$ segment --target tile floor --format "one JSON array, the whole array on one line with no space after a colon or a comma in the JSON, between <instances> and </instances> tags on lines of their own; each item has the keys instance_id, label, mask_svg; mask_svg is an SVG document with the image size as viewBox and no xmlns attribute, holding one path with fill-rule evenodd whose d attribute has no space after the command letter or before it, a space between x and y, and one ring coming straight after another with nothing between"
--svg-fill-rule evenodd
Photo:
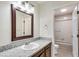
<instances>
[{"instance_id":1,"label":"tile floor","mask_svg":"<svg viewBox=\"0 0 79 59\"><path fill-rule=\"evenodd\" d=\"M72 57L72 46L68 45L59 45L58 55L57 53L56 57Z\"/></svg>"}]
</instances>

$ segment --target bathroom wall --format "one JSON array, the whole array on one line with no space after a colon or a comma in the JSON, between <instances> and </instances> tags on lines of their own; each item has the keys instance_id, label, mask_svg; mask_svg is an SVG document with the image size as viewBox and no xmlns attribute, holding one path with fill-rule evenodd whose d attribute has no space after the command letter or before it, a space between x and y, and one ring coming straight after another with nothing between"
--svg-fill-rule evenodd
<instances>
[{"instance_id":1,"label":"bathroom wall","mask_svg":"<svg viewBox=\"0 0 79 59\"><path fill-rule=\"evenodd\" d=\"M11 5L10 7L11 2L0 2L0 46L5 45L11 43ZM39 37L39 9L38 5L35 5L34 18L34 37Z\"/></svg>"},{"instance_id":2,"label":"bathroom wall","mask_svg":"<svg viewBox=\"0 0 79 59\"><path fill-rule=\"evenodd\" d=\"M50 4L46 4L42 5L41 3L40 8L40 36L43 37L51 37L52 39L52 56L54 56L54 46L53 48L54 44L54 12L52 8L51 9L52 5Z\"/></svg>"},{"instance_id":3,"label":"bathroom wall","mask_svg":"<svg viewBox=\"0 0 79 59\"><path fill-rule=\"evenodd\" d=\"M54 12L51 7L51 4L47 4L45 5L40 5L40 36L45 37L50 37L54 38L53 32L54 22Z\"/></svg>"},{"instance_id":4,"label":"bathroom wall","mask_svg":"<svg viewBox=\"0 0 79 59\"><path fill-rule=\"evenodd\" d=\"M39 10L40 12L39 5L40 4L36 4L34 8L35 8L34 15L34 37L39 37L40 33L40 17ZM34 2L34 4L35 4L35 3Z\"/></svg>"},{"instance_id":5,"label":"bathroom wall","mask_svg":"<svg viewBox=\"0 0 79 59\"><path fill-rule=\"evenodd\" d=\"M11 43L11 11L9 2L4 2L6 3L0 2L0 46L5 45Z\"/></svg>"},{"instance_id":6,"label":"bathroom wall","mask_svg":"<svg viewBox=\"0 0 79 59\"><path fill-rule=\"evenodd\" d=\"M67 44L72 44L72 14L68 14L70 15L58 16L55 18L55 39L56 43L62 44L60 43ZM67 19L64 19L64 17L67 17Z\"/></svg>"}]
</instances>

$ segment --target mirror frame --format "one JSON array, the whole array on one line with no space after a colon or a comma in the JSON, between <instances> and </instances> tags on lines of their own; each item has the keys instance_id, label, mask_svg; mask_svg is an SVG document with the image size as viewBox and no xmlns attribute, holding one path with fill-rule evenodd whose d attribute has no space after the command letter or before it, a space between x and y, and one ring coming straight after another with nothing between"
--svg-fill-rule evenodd
<instances>
[{"instance_id":1,"label":"mirror frame","mask_svg":"<svg viewBox=\"0 0 79 59\"><path fill-rule=\"evenodd\" d=\"M11 5L11 20L12 18L11 23L11 29L12 37L12 41L21 40L26 38L30 38L33 37L33 14L29 14L25 12L20 10L18 6L16 9L12 3ZM31 35L24 36L16 37L16 10L17 10L23 13L30 15L32 17L31 20Z\"/></svg>"}]
</instances>

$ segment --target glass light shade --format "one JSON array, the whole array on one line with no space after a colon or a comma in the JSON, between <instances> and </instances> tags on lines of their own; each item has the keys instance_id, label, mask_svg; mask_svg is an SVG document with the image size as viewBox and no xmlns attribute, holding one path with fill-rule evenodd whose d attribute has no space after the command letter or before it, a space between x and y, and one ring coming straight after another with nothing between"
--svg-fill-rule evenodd
<instances>
[{"instance_id":1,"label":"glass light shade","mask_svg":"<svg viewBox=\"0 0 79 59\"><path fill-rule=\"evenodd\" d=\"M15 5L14 6L15 8L20 7L22 11L25 11L25 9L27 13L34 13L34 8L30 3L26 2L25 1L25 5L22 5L22 1L15 1L11 3Z\"/></svg>"}]
</instances>

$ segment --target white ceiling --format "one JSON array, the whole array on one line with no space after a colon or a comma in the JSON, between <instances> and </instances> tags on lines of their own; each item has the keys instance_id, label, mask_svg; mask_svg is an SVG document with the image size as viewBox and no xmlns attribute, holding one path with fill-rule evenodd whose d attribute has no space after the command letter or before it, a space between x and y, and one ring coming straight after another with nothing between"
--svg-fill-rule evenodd
<instances>
[{"instance_id":1,"label":"white ceiling","mask_svg":"<svg viewBox=\"0 0 79 59\"><path fill-rule=\"evenodd\" d=\"M79 2L77 1L31 1L29 2L34 2L38 4L45 4L49 3L56 4L70 4L68 3Z\"/></svg>"},{"instance_id":2,"label":"white ceiling","mask_svg":"<svg viewBox=\"0 0 79 59\"><path fill-rule=\"evenodd\" d=\"M77 1L30 1L30 3L32 3L36 5L39 4L39 5L48 4L52 4L52 8L55 9L56 13L54 14L58 16L59 15L68 14L66 13L71 13L72 12L74 8L74 4L79 2ZM65 13L61 13L60 10L62 9L65 8L69 10ZM2 3L1 1L0 3Z\"/></svg>"},{"instance_id":3,"label":"white ceiling","mask_svg":"<svg viewBox=\"0 0 79 59\"><path fill-rule=\"evenodd\" d=\"M79 1L28 1L30 2L34 4L34 3L37 4L41 5L44 4L52 4L53 8L55 6L62 6L70 4L78 3Z\"/></svg>"},{"instance_id":4,"label":"white ceiling","mask_svg":"<svg viewBox=\"0 0 79 59\"><path fill-rule=\"evenodd\" d=\"M66 7L56 9L55 12L55 16L58 16L70 14L72 13L75 7L75 5L70 5L68 6L64 6ZM67 9L67 11L65 12L61 12L62 9Z\"/></svg>"},{"instance_id":5,"label":"white ceiling","mask_svg":"<svg viewBox=\"0 0 79 59\"><path fill-rule=\"evenodd\" d=\"M55 14L56 16L63 15L70 13L72 13L73 10L76 3L77 5L78 1L31 1L31 3L35 4L33 3L41 5L46 4L52 4L52 8L55 9L56 13ZM67 12L63 13L60 12L61 8L62 9L65 8L67 9Z\"/></svg>"}]
</instances>

